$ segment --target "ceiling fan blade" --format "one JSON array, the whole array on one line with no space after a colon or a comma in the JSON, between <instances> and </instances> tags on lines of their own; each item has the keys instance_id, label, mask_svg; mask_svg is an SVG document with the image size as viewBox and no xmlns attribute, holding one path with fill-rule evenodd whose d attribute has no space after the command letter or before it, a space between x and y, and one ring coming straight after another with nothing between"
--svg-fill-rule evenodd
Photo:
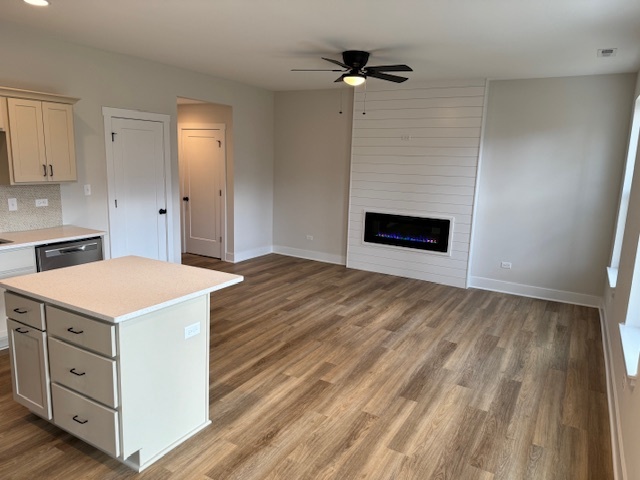
<instances>
[{"instance_id":1,"label":"ceiling fan blade","mask_svg":"<svg viewBox=\"0 0 640 480\"><path fill-rule=\"evenodd\" d=\"M371 77L393 82L397 83L401 83L409 79L408 78L394 75L390 75L383 73L374 71L372 72L367 72L367 77Z\"/></svg>"},{"instance_id":2,"label":"ceiling fan blade","mask_svg":"<svg viewBox=\"0 0 640 480\"><path fill-rule=\"evenodd\" d=\"M338 83L343 81L343 79L345 76L346 75L342 75L342 76L335 80L334 83Z\"/></svg>"},{"instance_id":3,"label":"ceiling fan blade","mask_svg":"<svg viewBox=\"0 0 640 480\"><path fill-rule=\"evenodd\" d=\"M369 72L409 72L413 71L412 68L407 65L401 64L396 65L392 65L374 66L366 67L365 70Z\"/></svg>"},{"instance_id":4,"label":"ceiling fan blade","mask_svg":"<svg viewBox=\"0 0 640 480\"><path fill-rule=\"evenodd\" d=\"M323 60L328 61L342 67L346 69L349 69L350 67L343 63L333 59L322 57L321 57Z\"/></svg>"},{"instance_id":5,"label":"ceiling fan blade","mask_svg":"<svg viewBox=\"0 0 640 480\"><path fill-rule=\"evenodd\" d=\"M304 71L317 72L342 72L345 70L335 69L291 69L291 71L296 71L301 72L299 71L306 72Z\"/></svg>"}]
</instances>

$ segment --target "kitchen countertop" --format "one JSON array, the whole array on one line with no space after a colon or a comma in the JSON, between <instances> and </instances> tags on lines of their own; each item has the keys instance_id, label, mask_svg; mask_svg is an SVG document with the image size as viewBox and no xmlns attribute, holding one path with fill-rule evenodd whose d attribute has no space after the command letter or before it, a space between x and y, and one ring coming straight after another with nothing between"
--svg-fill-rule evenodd
<instances>
[{"instance_id":1,"label":"kitchen countertop","mask_svg":"<svg viewBox=\"0 0 640 480\"><path fill-rule=\"evenodd\" d=\"M214 291L242 282L243 276L133 256L128 256L0 280L0 286L11 291L113 323L117 323Z\"/></svg>"},{"instance_id":2,"label":"kitchen countertop","mask_svg":"<svg viewBox=\"0 0 640 480\"><path fill-rule=\"evenodd\" d=\"M68 225L64 226L33 230L10 232L0 232L0 239L10 241L13 243L0 244L0 251L23 247L39 245L55 242L62 242L106 235L104 231L95 230Z\"/></svg>"}]
</instances>

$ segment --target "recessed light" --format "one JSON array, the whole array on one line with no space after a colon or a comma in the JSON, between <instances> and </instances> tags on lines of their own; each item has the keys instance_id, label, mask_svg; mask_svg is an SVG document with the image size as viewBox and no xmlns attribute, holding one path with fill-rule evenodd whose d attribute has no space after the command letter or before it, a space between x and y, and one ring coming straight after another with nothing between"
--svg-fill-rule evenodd
<instances>
[{"instance_id":1,"label":"recessed light","mask_svg":"<svg viewBox=\"0 0 640 480\"><path fill-rule=\"evenodd\" d=\"M46 0L22 0L26 3L35 6L39 6L41 7L50 5L50 2Z\"/></svg>"}]
</instances>

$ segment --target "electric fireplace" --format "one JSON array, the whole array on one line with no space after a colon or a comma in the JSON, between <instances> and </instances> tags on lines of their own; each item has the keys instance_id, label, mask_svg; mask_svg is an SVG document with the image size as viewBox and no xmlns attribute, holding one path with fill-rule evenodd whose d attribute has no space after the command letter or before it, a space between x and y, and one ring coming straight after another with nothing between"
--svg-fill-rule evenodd
<instances>
[{"instance_id":1,"label":"electric fireplace","mask_svg":"<svg viewBox=\"0 0 640 480\"><path fill-rule=\"evenodd\" d=\"M364 242L385 245L445 253L448 251L451 219L421 217L371 212L365 212Z\"/></svg>"}]
</instances>

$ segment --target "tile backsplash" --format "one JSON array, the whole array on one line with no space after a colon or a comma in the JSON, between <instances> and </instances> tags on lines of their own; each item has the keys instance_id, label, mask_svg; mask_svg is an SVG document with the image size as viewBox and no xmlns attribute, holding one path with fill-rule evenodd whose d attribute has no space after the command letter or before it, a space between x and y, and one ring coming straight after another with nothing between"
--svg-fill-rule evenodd
<instances>
[{"instance_id":1,"label":"tile backsplash","mask_svg":"<svg viewBox=\"0 0 640 480\"><path fill-rule=\"evenodd\" d=\"M56 184L46 185L0 186L0 232L9 232L53 227L62 225L62 215L60 185ZM16 198L18 207L17 211L9 211L8 199ZM49 205L45 207L35 207L36 199L47 199Z\"/></svg>"}]
</instances>

